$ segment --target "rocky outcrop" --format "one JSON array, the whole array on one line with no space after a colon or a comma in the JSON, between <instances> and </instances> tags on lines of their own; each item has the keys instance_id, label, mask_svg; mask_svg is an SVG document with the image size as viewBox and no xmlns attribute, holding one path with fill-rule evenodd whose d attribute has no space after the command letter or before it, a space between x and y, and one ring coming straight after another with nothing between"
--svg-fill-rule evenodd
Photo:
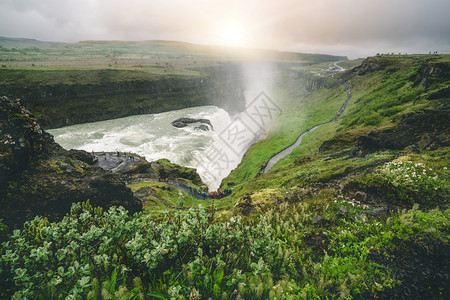
<instances>
[{"instance_id":1,"label":"rocky outcrop","mask_svg":"<svg viewBox=\"0 0 450 300\"><path fill-rule=\"evenodd\" d=\"M90 201L93 206L100 206L104 208L121 205L131 212L136 212L142 209L142 204L124 184L120 177L102 169L91 165L93 161L87 152L74 150L66 151L53 141L53 137L42 129L32 114L19 102L1 96L0 101L0 216L6 224L13 226L21 226L25 220L29 220L38 215L44 216L52 220L57 220L63 217L70 209L73 202Z\"/></svg>"},{"instance_id":2,"label":"rocky outcrop","mask_svg":"<svg viewBox=\"0 0 450 300\"><path fill-rule=\"evenodd\" d=\"M364 153L385 149L402 149L411 145L416 145L419 149L434 150L441 147L446 147L450 145L450 133L448 127L448 121L450 118L450 110L431 110L421 113L413 114L403 117L399 125L391 129L382 131L376 130L358 138L358 148Z\"/></svg>"},{"instance_id":3,"label":"rocky outcrop","mask_svg":"<svg viewBox=\"0 0 450 300\"><path fill-rule=\"evenodd\" d=\"M433 84L450 80L450 66L448 63L440 62L436 62L425 60L419 68L410 78L413 83L413 87L419 85L428 88ZM447 93L448 95L448 88Z\"/></svg>"},{"instance_id":4,"label":"rocky outcrop","mask_svg":"<svg viewBox=\"0 0 450 300\"><path fill-rule=\"evenodd\" d=\"M206 124L210 126L213 131L213 127L210 121L211 120L205 119L183 118L180 118L171 122L171 125L178 128L182 128L188 126L189 124L202 123L202 125L195 127L195 129L199 130L208 131L209 129L210 128L203 124Z\"/></svg>"},{"instance_id":5,"label":"rocky outcrop","mask_svg":"<svg viewBox=\"0 0 450 300\"><path fill-rule=\"evenodd\" d=\"M381 70L391 63L389 60L383 58L373 57L369 57L363 61L361 65L354 68L353 68L351 72L356 74L359 75L363 75Z\"/></svg>"},{"instance_id":6,"label":"rocky outcrop","mask_svg":"<svg viewBox=\"0 0 450 300\"><path fill-rule=\"evenodd\" d=\"M415 150L433 150L450 145L450 133L448 127L448 121L450 118L450 110L446 109L441 110L427 110L421 113L415 113L403 116L398 124L390 129L380 130L373 130L361 136L336 136L332 139L323 142L319 148L319 152L335 152L329 158L335 158L347 156L352 157L358 155L363 155L384 149L401 150L411 145Z\"/></svg>"},{"instance_id":7,"label":"rocky outcrop","mask_svg":"<svg viewBox=\"0 0 450 300\"><path fill-rule=\"evenodd\" d=\"M166 159L160 159L152 163L152 168L155 173L159 176L161 180L168 178L169 180L173 180L181 178L191 181L194 185L203 186L204 184L195 169L178 165L172 163Z\"/></svg>"}]
</instances>

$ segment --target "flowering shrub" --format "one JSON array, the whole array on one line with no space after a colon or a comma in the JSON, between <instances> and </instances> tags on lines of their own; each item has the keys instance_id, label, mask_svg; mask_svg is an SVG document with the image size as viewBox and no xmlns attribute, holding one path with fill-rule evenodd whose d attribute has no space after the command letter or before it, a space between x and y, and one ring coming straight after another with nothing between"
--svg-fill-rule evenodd
<instances>
[{"instance_id":1,"label":"flowering shrub","mask_svg":"<svg viewBox=\"0 0 450 300\"><path fill-rule=\"evenodd\" d=\"M131 287L135 288L132 295L142 295L142 287L133 286L133 282L143 281L148 283L150 293L156 294L167 291L172 296L185 295L192 292L191 286L205 296L217 296L224 290L233 291L246 276L260 276L266 271L268 252L272 252L270 227L262 217L254 226L243 225L240 218L233 218L228 222L213 224L204 209L190 210L185 214L179 213L172 215L167 214L162 221L156 222L147 215L128 216L124 208L112 208L104 214L100 208L93 208L88 204L73 204L71 211L61 222L50 223L45 219L38 217L24 225L24 230L15 230L8 242L3 243L0 261L0 272L1 298L12 296L16 299L33 298L41 298L46 299L64 297L72 298L89 296L94 299L107 294L113 294L121 289L118 283L125 289ZM98 288L99 282L106 282L102 288Z\"/></svg>"},{"instance_id":2,"label":"flowering shrub","mask_svg":"<svg viewBox=\"0 0 450 300\"><path fill-rule=\"evenodd\" d=\"M426 168L423 163L414 163L410 161L402 162L403 161L394 160L394 161L387 163L380 168L379 172L390 180L393 185L397 186L401 185L410 187L413 190L417 191L421 188L430 188L436 190L440 188L443 182L438 176L431 168Z\"/></svg>"},{"instance_id":3,"label":"flowering shrub","mask_svg":"<svg viewBox=\"0 0 450 300\"><path fill-rule=\"evenodd\" d=\"M380 194L385 196L391 201L397 201L401 203L410 204L418 203L423 205L430 206L443 205L448 204L449 198L449 188L448 173L446 169L441 170L440 174L431 168L427 167L422 163L416 163L409 161L404 162L399 160L395 160L380 167L374 172L361 178L357 178L355 181L363 185L367 189L375 190Z\"/></svg>"},{"instance_id":4,"label":"flowering shrub","mask_svg":"<svg viewBox=\"0 0 450 300\"><path fill-rule=\"evenodd\" d=\"M332 202L327 205L308 204L304 202L293 205L283 204L249 220L233 217L225 222L213 222L213 213L201 208L165 215L157 221L146 215L129 216L123 208L112 208L105 212L100 208L92 208L89 203L73 204L71 211L62 221L51 223L40 217L24 224L24 230L15 230L3 244L0 250L0 298L25 299L142 299L150 297L162 299L235 299L346 298L365 292L375 295L379 291L392 286L397 282L389 269L370 261L369 252L390 247L393 240L411 239L416 237L446 240L450 216L450 210L425 212L414 208L386 221L355 222L350 218L336 218L341 204ZM319 213L325 221L313 225L313 217ZM349 215L359 213L360 208L349 207Z\"/></svg>"}]
</instances>

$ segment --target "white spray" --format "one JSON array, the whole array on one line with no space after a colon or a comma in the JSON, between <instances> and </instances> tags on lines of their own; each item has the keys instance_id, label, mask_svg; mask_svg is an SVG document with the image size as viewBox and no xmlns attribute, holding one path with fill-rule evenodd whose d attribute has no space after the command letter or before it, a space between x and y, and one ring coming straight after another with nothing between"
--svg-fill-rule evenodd
<instances>
[{"instance_id":1,"label":"white spray","mask_svg":"<svg viewBox=\"0 0 450 300\"><path fill-rule=\"evenodd\" d=\"M239 164L243 156L250 146L266 136L268 130L281 110L271 96L274 72L271 63L256 61L242 63L242 71L245 89L244 93L246 104L245 110L232 117L228 122L224 119L211 120L214 126L216 135L213 143L203 151L196 153L194 158L197 169L204 182L207 182L210 189L215 190L219 187L222 180L225 177Z\"/></svg>"}]
</instances>

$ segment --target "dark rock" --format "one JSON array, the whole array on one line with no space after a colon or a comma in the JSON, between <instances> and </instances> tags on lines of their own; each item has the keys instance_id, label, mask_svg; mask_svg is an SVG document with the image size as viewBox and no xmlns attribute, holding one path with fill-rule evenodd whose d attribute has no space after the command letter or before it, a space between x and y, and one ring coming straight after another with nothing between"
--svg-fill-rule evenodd
<instances>
[{"instance_id":1,"label":"dark rock","mask_svg":"<svg viewBox=\"0 0 450 300\"><path fill-rule=\"evenodd\" d=\"M294 164L296 165L300 165L306 163L307 163L313 160L312 156L308 155L303 155L305 156L301 156L295 159Z\"/></svg>"},{"instance_id":2,"label":"dark rock","mask_svg":"<svg viewBox=\"0 0 450 300\"><path fill-rule=\"evenodd\" d=\"M111 206L123 206L131 212L136 212L142 209L142 204L125 185L119 177L100 168L90 165L90 154L83 151L66 151L53 141L53 137L41 129L35 118L31 114L19 101L13 101L1 96L0 104L0 218L3 218L5 223L14 227L20 227L24 221L32 219L37 215L45 216L51 221L61 219L70 209L73 202L81 202L90 199L92 206L100 206L106 209Z\"/></svg>"},{"instance_id":3,"label":"dark rock","mask_svg":"<svg viewBox=\"0 0 450 300\"><path fill-rule=\"evenodd\" d=\"M429 110L422 113L413 114L403 117L399 125L391 129L380 131L376 130L358 138L358 148L365 153L369 153L380 150L387 149L401 150L410 145L417 144L420 149L425 149L430 150L450 146L450 133L448 127L448 123L450 119L450 110L446 109L440 110Z\"/></svg>"},{"instance_id":4,"label":"dark rock","mask_svg":"<svg viewBox=\"0 0 450 300\"><path fill-rule=\"evenodd\" d=\"M448 288L450 285L450 251L448 251L448 243L436 241L429 237L422 237L419 239L412 238L405 241L393 239L393 246L389 248L387 253L380 253L373 248L369 254L369 260L384 266L393 271L397 278L402 283L376 293L376 299L449 299L450 293ZM369 295L369 291L362 294L356 295L355 299L374 299L373 295Z\"/></svg>"},{"instance_id":5,"label":"dark rock","mask_svg":"<svg viewBox=\"0 0 450 300\"><path fill-rule=\"evenodd\" d=\"M420 139L417 144L418 148L421 149L427 149L434 141L432 137L427 133L425 133Z\"/></svg>"},{"instance_id":6,"label":"dark rock","mask_svg":"<svg viewBox=\"0 0 450 300\"><path fill-rule=\"evenodd\" d=\"M187 126L189 124L179 121L174 121L170 124L173 126L178 128L182 128Z\"/></svg>"},{"instance_id":7,"label":"dark rock","mask_svg":"<svg viewBox=\"0 0 450 300\"><path fill-rule=\"evenodd\" d=\"M196 171L196 169L186 167L171 163L168 159L161 159L152 163L153 171L160 175L158 176L163 179L168 178L172 180L174 179L181 178L189 180L194 184L200 186L204 185L200 177Z\"/></svg>"},{"instance_id":8,"label":"dark rock","mask_svg":"<svg viewBox=\"0 0 450 300\"><path fill-rule=\"evenodd\" d=\"M450 80L450 66L448 63L438 62L434 62L424 61L417 71L412 75L410 79L413 83L413 87L420 85L426 88L430 87L434 82L441 80ZM434 94L431 98L439 98L443 97L447 93L448 95L448 91L444 90L438 91L442 94Z\"/></svg>"},{"instance_id":9,"label":"dark rock","mask_svg":"<svg viewBox=\"0 0 450 300\"><path fill-rule=\"evenodd\" d=\"M446 99L446 100L450 99L450 87L446 88L444 88L434 93L431 93L428 97L427 99L430 100L442 99Z\"/></svg>"},{"instance_id":10,"label":"dark rock","mask_svg":"<svg viewBox=\"0 0 450 300\"><path fill-rule=\"evenodd\" d=\"M336 149L340 149L348 146L350 142L350 141L338 138L334 138L323 142L319 147L318 152L335 151Z\"/></svg>"},{"instance_id":11,"label":"dark rock","mask_svg":"<svg viewBox=\"0 0 450 300\"><path fill-rule=\"evenodd\" d=\"M340 217L345 218L347 216L348 210L344 207L339 207L338 217Z\"/></svg>"},{"instance_id":12,"label":"dark rock","mask_svg":"<svg viewBox=\"0 0 450 300\"><path fill-rule=\"evenodd\" d=\"M306 199L310 198L314 196L313 190L310 188L305 188L303 189L299 189L295 190L291 198L293 202L302 201Z\"/></svg>"},{"instance_id":13,"label":"dark rock","mask_svg":"<svg viewBox=\"0 0 450 300\"><path fill-rule=\"evenodd\" d=\"M171 122L172 126L179 128L181 128L185 127L190 124L201 123L203 123L203 124L201 125L195 128L200 128L200 129L205 131L209 130L208 126L204 125L205 124L211 126L211 130L213 128L211 123L210 120L206 119L202 119L184 118L180 118ZM206 127L206 130L202 129Z\"/></svg>"},{"instance_id":14,"label":"dark rock","mask_svg":"<svg viewBox=\"0 0 450 300\"><path fill-rule=\"evenodd\" d=\"M73 158L84 162L88 164L92 165L95 163L93 159L91 154L85 151L81 150L72 149L68 151L68 154Z\"/></svg>"},{"instance_id":15,"label":"dark rock","mask_svg":"<svg viewBox=\"0 0 450 300\"><path fill-rule=\"evenodd\" d=\"M356 156L359 155L359 151L360 152L358 148L355 147L348 150L343 151L335 153L331 155L325 160L329 160L343 157L348 156L347 160L348 159L352 159L351 158ZM319 149L319 152L328 150L330 149L326 149L322 148L322 149L323 150ZM324 145L323 143L321 147Z\"/></svg>"},{"instance_id":16,"label":"dark rock","mask_svg":"<svg viewBox=\"0 0 450 300\"><path fill-rule=\"evenodd\" d=\"M419 154L420 152L420 148L416 145L412 145L408 151L407 153L410 154Z\"/></svg>"},{"instance_id":17,"label":"dark rock","mask_svg":"<svg viewBox=\"0 0 450 300\"><path fill-rule=\"evenodd\" d=\"M368 219L366 215L367 214L362 214L360 215L359 215L355 217L354 216L354 221L363 222L365 223L369 223Z\"/></svg>"},{"instance_id":18,"label":"dark rock","mask_svg":"<svg viewBox=\"0 0 450 300\"><path fill-rule=\"evenodd\" d=\"M381 70L388 66L390 62L384 59L375 57L369 57L363 61L361 65L356 67L352 69L352 72L357 74L359 75L363 75Z\"/></svg>"},{"instance_id":19,"label":"dark rock","mask_svg":"<svg viewBox=\"0 0 450 300\"><path fill-rule=\"evenodd\" d=\"M389 214L389 209L385 207L375 209L366 211L365 214L374 217L378 218L385 217Z\"/></svg>"},{"instance_id":20,"label":"dark rock","mask_svg":"<svg viewBox=\"0 0 450 300\"><path fill-rule=\"evenodd\" d=\"M367 195L366 193L361 191L357 191L354 195L354 199L357 201L362 202L366 202L367 200Z\"/></svg>"},{"instance_id":21,"label":"dark rock","mask_svg":"<svg viewBox=\"0 0 450 300\"><path fill-rule=\"evenodd\" d=\"M195 127L194 130L201 131L209 131L209 127L207 125L203 125L202 123L202 125Z\"/></svg>"}]
</instances>

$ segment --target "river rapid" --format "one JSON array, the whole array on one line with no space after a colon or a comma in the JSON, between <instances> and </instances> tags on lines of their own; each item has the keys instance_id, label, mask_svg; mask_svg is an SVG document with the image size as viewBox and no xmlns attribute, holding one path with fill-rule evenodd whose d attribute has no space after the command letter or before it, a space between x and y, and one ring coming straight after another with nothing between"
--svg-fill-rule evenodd
<instances>
[{"instance_id":1,"label":"river rapid","mask_svg":"<svg viewBox=\"0 0 450 300\"><path fill-rule=\"evenodd\" d=\"M196 168L198 173L212 191L219 187L221 180L231 172L241 160L243 154L251 143L255 141L255 135L250 135L243 143L243 137L236 140L237 136L232 136L235 140L230 140L229 127L236 124L225 110L214 106L202 106L154 114L140 115L90 123L74 125L47 131L54 136L56 142L66 149L80 149L89 152L93 151L98 152L118 152L135 153L144 157L149 161L165 158L176 164ZM171 122L182 117L210 119L213 129L209 131L194 130L199 123L189 125L183 128L172 127ZM238 148L238 143L230 147L230 142L242 141Z\"/></svg>"}]
</instances>

